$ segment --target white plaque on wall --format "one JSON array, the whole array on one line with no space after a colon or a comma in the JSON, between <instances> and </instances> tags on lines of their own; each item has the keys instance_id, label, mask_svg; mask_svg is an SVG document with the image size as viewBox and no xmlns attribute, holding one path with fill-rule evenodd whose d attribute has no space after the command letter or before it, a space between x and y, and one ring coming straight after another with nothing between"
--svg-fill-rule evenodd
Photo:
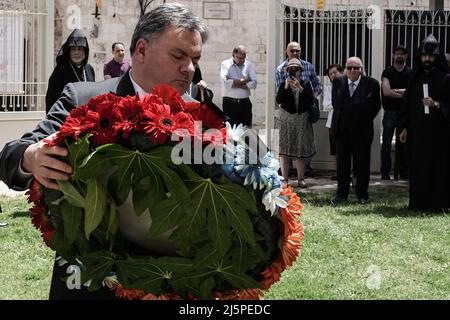
<instances>
[{"instance_id":1,"label":"white plaque on wall","mask_svg":"<svg viewBox=\"0 0 450 320\"><path fill-rule=\"evenodd\" d=\"M231 19L231 3L229 2L203 2L203 18L206 19L223 19L227 20Z\"/></svg>"}]
</instances>

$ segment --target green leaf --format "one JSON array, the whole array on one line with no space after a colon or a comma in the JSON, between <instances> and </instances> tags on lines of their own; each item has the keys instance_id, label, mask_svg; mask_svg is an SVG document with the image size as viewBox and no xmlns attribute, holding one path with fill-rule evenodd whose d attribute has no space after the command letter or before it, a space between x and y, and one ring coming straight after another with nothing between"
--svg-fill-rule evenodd
<instances>
[{"instance_id":1,"label":"green leaf","mask_svg":"<svg viewBox=\"0 0 450 320\"><path fill-rule=\"evenodd\" d=\"M127 198L131 189L132 185L138 185L141 180L149 175L150 179L149 184L151 188L148 193L155 194L160 194L162 189L156 182L162 180L167 191L181 202L187 202L189 198L188 190L178 175L168 166L171 165L170 156L171 147L167 146L163 146L144 153L137 151L129 150L119 145L113 144L97 148L97 152L102 153L119 167L110 177L108 183L108 188L119 206L123 204ZM135 198L135 202L139 203L138 209L142 210L143 205Z\"/></svg>"},{"instance_id":2,"label":"green leaf","mask_svg":"<svg viewBox=\"0 0 450 320\"><path fill-rule=\"evenodd\" d=\"M243 289L250 289L261 288L261 286L256 280L251 277L241 273L238 273L233 267L229 266L229 267L224 268L220 273L226 280L236 288Z\"/></svg>"},{"instance_id":3,"label":"green leaf","mask_svg":"<svg viewBox=\"0 0 450 320\"><path fill-rule=\"evenodd\" d=\"M90 280L91 280L91 284L89 287L89 291L95 291L100 289L102 283L105 277L109 275L113 268L115 261L111 253L104 251L100 251L98 252L94 252L90 254L82 256L78 259L84 264L82 265L86 268L81 272L81 279L83 284Z\"/></svg>"},{"instance_id":4,"label":"green leaf","mask_svg":"<svg viewBox=\"0 0 450 320\"><path fill-rule=\"evenodd\" d=\"M228 250L231 244L231 233L233 231L245 242L251 245L255 244L253 228L249 215L256 213L256 207L255 200L252 194L236 184L228 182L219 185L208 179L204 179L198 176L194 179L190 180L185 180L190 190L192 202L191 204L192 210L186 214L180 226L180 232L185 234L190 239L195 239L205 226L207 224L208 231L214 245L222 255Z\"/></svg>"},{"instance_id":5,"label":"green leaf","mask_svg":"<svg viewBox=\"0 0 450 320\"><path fill-rule=\"evenodd\" d=\"M171 198L157 204L154 208L150 210L150 214L152 219L152 223L149 232L149 237L153 238L178 226L183 213L185 212L186 208L183 204L175 199Z\"/></svg>"},{"instance_id":6,"label":"green leaf","mask_svg":"<svg viewBox=\"0 0 450 320\"><path fill-rule=\"evenodd\" d=\"M109 235L115 235L118 229L119 225L119 218L117 210L117 206L115 204L114 200L111 199L110 212L110 214L108 226L106 238L109 239Z\"/></svg>"},{"instance_id":7,"label":"green leaf","mask_svg":"<svg viewBox=\"0 0 450 320\"><path fill-rule=\"evenodd\" d=\"M165 199L167 198L164 186L162 179L158 176L147 176L139 181L139 183L133 187L133 205L135 212L139 217L147 208L152 208L152 216L153 214L153 208Z\"/></svg>"},{"instance_id":8,"label":"green leaf","mask_svg":"<svg viewBox=\"0 0 450 320\"><path fill-rule=\"evenodd\" d=\"M88 179L107 175L111 171L115 169L112 162L109 158L102 154L98 152L98 147L97 150L91 153L84 158L77 169L74 174L75 178L80 179Z\"/></svg>"},{"instance_id":9,"label":"green leaf","mask_svg":"<svg viewBox=\"0 0 450 320\"><path fill-rule=\"evenodd\" d=\"M83 209L76 207L72 205L67 201L63 201L60 206L61 207L62 217L64 224L64 234L66 241L66 243L70 246L76 241L80 234L81 223L83 216Z\"/></svg>"},{"instance_id":10,"label":"green leaf","mask_svg":"<svg viewBox=\"0 0 450 320\"><path fill-rule=\"evenodd\" d=\"M87 192L85 212L85 235L87 239L89 239L89 235L96 229L101 222L106 209L107 204L107 200L106 191L102 184L95 179L87 180Z\"/></svg>"},{"instance_id":11,"label":"green leaf","mask_svg":"<svg viewBox=\"0 0 450 320\"><path fill-rule=\"evenodd\" d=\"M75 251L73 246L68 246L67 244L63 226L62 226L57 229L56 230L52 239L50 240L49 247L55 251L66 260L70 263L75 263Z\"/></svg>"},{"instance_id":12,"label":"green leaf","mask_svg":"<svg viewBox=\"0 0 450 320\"><path fill-rule=\"evenodd\" d=\"M69 153L67 158L69 162L74 170L74 175L76 172L78 167L86 156L90 153L90 145L89 138L93 135L91 134L87 134L81 138L77 139L76 141L69 145L68 144L68 149Z\"/></svg>"},{"instance_id":13,"label":"green leaf","mask_svg":"<svg viewBox=\"0 0 450 320\"><path fill-rule=\"evenodd\" d=\"M163 284L168 282L173 278L174 274L183 274L192 268L192 261L188 259L169 257L165 257L161 258L131 259L117 262L118 274L118 280L126 287L147 291L157 295L162 293L162 288Z\"/></svg>"},{"instance_id":14,"label":"green leaf","mask_svg":"<svg viewBox=\"0 0 450 320\"><path fill-rule=\"evenodd\" d=\"M204 281L203 282L200 287L200 299L205 299L212 298L212 291L215 285L215 282L213 278L211 276Z\"/></svg>"},{"instance_id":15,"label":"green leaf","mask_svg":"<svg viewBox=\"0 0 450 320\"><path fill-rule=\"evenodd\" d=\"M65 199L71 204L78 207L83 208L84 208L85 204L85 200L78 191L70 182L66 181L62 181L58 180L57 182L60 188L64 195L63 199ZM60 202L62 201L61 197L58 201Z\"/></svg>"},{"instance_id":16,"label":"green leaf","mask_svg":"<svg viewBox=\"0 0 450 320\"><path fill-rule=\"evenodd\" d=\"M224 257L218 251L212 244L207 244L203 246L203 247L198 253L195 260L196 262L194 267L199 268L211 266L218 263Z\"/></svg>"}]
</instances>

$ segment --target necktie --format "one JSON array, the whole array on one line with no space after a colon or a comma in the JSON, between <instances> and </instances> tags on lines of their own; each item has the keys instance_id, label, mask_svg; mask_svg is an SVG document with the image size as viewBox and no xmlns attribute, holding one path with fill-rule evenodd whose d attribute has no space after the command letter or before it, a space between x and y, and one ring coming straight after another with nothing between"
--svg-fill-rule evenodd
<instances>
[{"instance_id":1,"label":"necktie","mask_svg":"<svg viewBox=\"0 0 450 320\"><path fill-rule=\"evenodd\" d=\"M353 82L352 81L349 85L349 91L350 97L352 97L354 93L356 88L356 84Z\"/></svg>"}]
</instances>

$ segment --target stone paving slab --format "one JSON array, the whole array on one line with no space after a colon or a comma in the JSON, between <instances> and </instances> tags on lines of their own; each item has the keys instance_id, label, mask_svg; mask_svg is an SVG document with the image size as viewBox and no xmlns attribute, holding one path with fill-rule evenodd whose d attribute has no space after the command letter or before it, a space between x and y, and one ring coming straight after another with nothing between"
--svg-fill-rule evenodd
<instances>
[{"instance_id":1,"label":"stone paving slab","mask_svg":"<svg viewBox=\"0 0 450 320\"><path fill-rule=\"evenodd\" d=\"M308 186L307 188L298 188L298 184L296 180L292 179L289 179L289 184L293 186L295 190L305 194L307 193L332 192L337 190L337 180L331 180L331 176L320 176L318 177L310 178L306 178L305 180ZM383 186L390 187L388 186L402 187L406 189L408 188L408 180L382 180L379 175L370 175L369 188Z\"/></svg>"},{"instance_id":2,"label":"stone paving slab","mask_svg":"<svg viewBox=\"0 0 450 320\"><path fill-rule=\"evenodd\" d=\"M319 176L312 178L307 178L306 181L308 188L300 189L297 185L297 181L294 179L290 179L289 182L296 190L302 193L329 192L337 190L337 180L331 180L329 176ZM370 187L385 186L408 187L408 180L391 180L387 181L381 179L379 175L371 175L370 180ZM25 192L20 192L9 189L1 180L0 182L0 196L13 197L23 196Z\"/></svg>"}]
</instances>

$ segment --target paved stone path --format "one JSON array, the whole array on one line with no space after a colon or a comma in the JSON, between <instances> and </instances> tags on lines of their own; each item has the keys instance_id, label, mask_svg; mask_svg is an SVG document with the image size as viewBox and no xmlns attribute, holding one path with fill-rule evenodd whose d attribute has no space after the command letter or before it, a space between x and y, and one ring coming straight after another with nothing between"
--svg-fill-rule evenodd
<instances>
[{"instance_id":1,"label":"paved stone path","mask_svg":"<svg viewBox=\"0 0 450 320\"><path fill-rule=\"evenodd\" d=\"M306 183L308 184L308 188L302 189L297 188L297 181L289 179L289 182L295 189L305 193L336 191L337 187L337 181L330 179L330 176L319 176L314 178L307 178ZM408 181L404 180L397 180L399 181L391 180L387 181L381 179L379 175L371 175L370 180L370 186L387 186L408 187ZM24 192L19 192L9 189L4 183L0 181L0 196L15 197L19 196L23 196Z\"/></svg>"}]
</instances>

